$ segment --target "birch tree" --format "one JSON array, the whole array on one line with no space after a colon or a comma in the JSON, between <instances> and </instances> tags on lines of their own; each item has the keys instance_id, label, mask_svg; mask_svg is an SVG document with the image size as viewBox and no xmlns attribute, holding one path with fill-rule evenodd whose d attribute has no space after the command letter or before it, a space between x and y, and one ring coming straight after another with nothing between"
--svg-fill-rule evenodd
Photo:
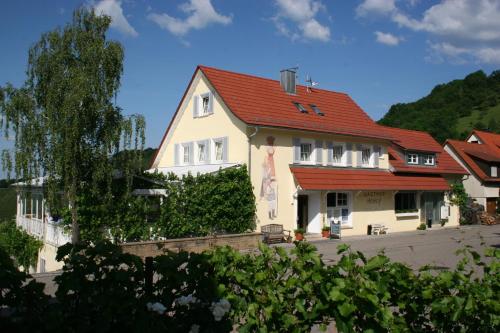
<instances>
[{"instance_id":1,"label":"birch tree","mask_svg":"<svg viewBox=\"0 0 500 333\"><path fill-rule=\"evenodd\" d=\"M25 84L18 89L9 84L0 88L0 127L6 136L14 136L14 147L9 154L6 150L2 154L3 167L14 172L17 179L28 180L43 176L49 206L61 201L68 205L71 211L72 243L79 242L79 229L77 207L77 197L81 192L90 191L104 200L111 200L111 183L114 173L112 156L121 150L133 151L138 154L126 154L130 159L140 160L139 152L144 148L144 119L141 115L124 116L121 109L115 104L123 69L124 50L120 43L107 39L106 34L111 22L110 17L97 15L91 10L83 8L75 11L71 23L44 34L29 50ZM123 174L130 179L137 163L123 163Z\"/></svg>"}]
</instances>

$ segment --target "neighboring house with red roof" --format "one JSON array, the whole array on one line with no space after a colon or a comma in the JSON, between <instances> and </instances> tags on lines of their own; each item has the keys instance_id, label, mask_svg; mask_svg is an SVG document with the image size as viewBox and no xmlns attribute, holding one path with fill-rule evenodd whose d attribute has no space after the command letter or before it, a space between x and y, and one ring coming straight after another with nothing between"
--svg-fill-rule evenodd
<instances>
[{"instance_id":1,"label":"neighboring house with red roof","mask_svg":"<svg viewBox=\"0 0 500 333\"><path fill-rule=\"evenodd\" d=\"M439 226L443 219L454 225L459 224L458 208L449 204L450 182L460 180L467 172L445 152L441 146L426 133L386 127L377 124L346 94L295 84L296 74L294 70L281 71L281 80L272 80L198 65L162 140L158 151L152 162L151 171L177 174L214 172L222 168L243 164L248 166L257 204L257 227L272 223L282 224L285 229L305 228L309 233L320 233L322 227L333 221L341 223L343 235L366 234L368 224L382 224L389 228L389 232L413 230L423 221Z\"/></svg>"},{"instance_id":2,"label":"neighboring house with red roof","mask_svg":"<svg viewBox=\"0 0 500 333\"><path fill-rule=\"evenodd\" d=\"M499 210L498 204L500 195L500 134L496 134L482 131L474 130L466 141L447 140L445 144L445 150L459 163L470 172L470 176L463 181L464 186L468 195L478 203L484 206L487 212L494 214Z\"/></svg>"}]
</instances>

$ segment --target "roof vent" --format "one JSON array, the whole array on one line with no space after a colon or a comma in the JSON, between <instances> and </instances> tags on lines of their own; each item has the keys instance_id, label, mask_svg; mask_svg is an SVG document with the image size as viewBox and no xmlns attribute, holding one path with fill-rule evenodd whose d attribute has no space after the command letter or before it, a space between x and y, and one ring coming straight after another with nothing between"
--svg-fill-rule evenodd
<instances>
[{"instance_id":1,"label":"roof vent","mask_svg":"<svg viewBox=\"0 0 500 333\"><path fill-rule=\"evenodd\" d=\"M291 68L283 70L280 73L280 80L281 86L284 91L289 94L296 94L296 72L298 68L299 67L294 67L296 68Z\"/></svg>"}]
</instances>

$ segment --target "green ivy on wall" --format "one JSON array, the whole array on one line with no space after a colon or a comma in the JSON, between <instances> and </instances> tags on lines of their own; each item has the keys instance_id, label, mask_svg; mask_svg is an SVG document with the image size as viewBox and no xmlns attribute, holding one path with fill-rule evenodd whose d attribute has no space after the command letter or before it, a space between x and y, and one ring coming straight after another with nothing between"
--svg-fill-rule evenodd
<instances>
[{"instance_id":1,"label":"green ivy on wall","mask_svg":"<svg viewBox=\"0 0 500 333\"><path fill-rule=\"evenodd\" d=\"M10 256L14 258L17 264L27 269L32 266L36 266L38 257L38 252L44 244L41 241L30 235L18 228L13 220L7 221L0 221L0 247Z\"/></svg>"}]
</instances>

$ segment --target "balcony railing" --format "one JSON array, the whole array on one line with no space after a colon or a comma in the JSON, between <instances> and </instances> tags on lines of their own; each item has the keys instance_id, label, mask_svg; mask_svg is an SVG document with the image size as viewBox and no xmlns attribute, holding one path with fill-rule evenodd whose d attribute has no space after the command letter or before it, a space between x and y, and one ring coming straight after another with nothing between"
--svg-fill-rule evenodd
<instances>
[{"instance_id":1,"label":"balcony railing","mask_svg":"<svg viewBox=\"0 0 500 333\"><path fill-rule=\"evenodd\" d=\"M67 243L67 242L71 242L71 235L64 231L63 226L57 223L49 222L45 222L29 215L23 216L17 216L16 221L17 225L24 230L29 234L34 236L44 242L58 247Z\"/></svg>"}]
</instances>

